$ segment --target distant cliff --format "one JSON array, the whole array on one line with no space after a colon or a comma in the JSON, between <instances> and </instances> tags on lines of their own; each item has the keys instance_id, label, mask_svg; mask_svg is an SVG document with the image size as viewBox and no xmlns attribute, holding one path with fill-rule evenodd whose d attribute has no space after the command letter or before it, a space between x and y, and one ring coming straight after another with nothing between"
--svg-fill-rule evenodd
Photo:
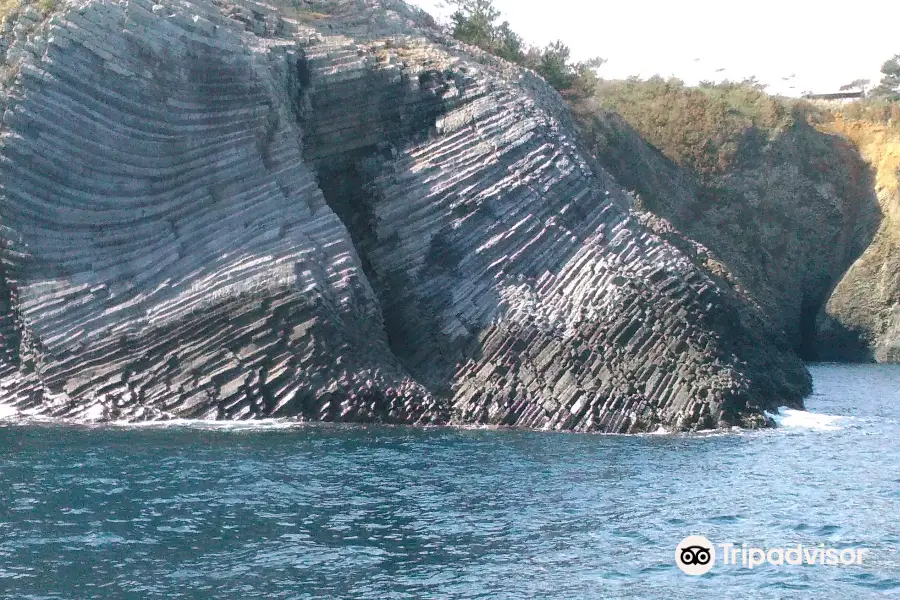
<instances>
[{"instance_id":1,"label":"distant cliff","mask_svg":"<svg viewBox=\"0 0 900 600\"><path fill-rule=\"evenodd\" d=\"M638 207L667 219L678 229L706 247L714 271L732 275L735 288L763 310L772 326L783 331L799 354L811 360L896 360L898 286L892 273L896 185L896 148L886 141L890 136L885 128L862 136L865 126L835 120L827 113L807 103L771 97L760 91L736 84L690 88L678 82L655 79L644 82L610 82L603 84L594 99L577 106L582 132L599 162L639 198Z\"/></svg>"},{"instance_id":2,"label":"distant cliff","mask_svg":"<svg viewBox=\"0 0 900 600\"><path fill-rule=\"evenodd\" d=\"M866 250L841 279L833 291L819 316L818 331L820 338L827 339L836 332L840 336L848 332L856 336L875 360L882 362L900 363L900 121L889 125L846 115L828 113L818 127L844 137L854 144L868 163L874 176L875 190L883 217L880 227ZM839 359L842 355L835 353L825 358Z\"/></svg>"},{"instance_id":3,"label":"distant cliff","mask_svg":"<svg viewBox=\"0 0 900 600\"><path fill-rule=\"evenodd\" d=\"M762 411L783 404L797 406L810 388L809 374L784 341L761 326L761 313L721 278L706 273L685 238L629 214L630 199L617 182L582 149L570 113L558 94L534 74L452 41L431 28L427 16L397 1L353 0L279 5L211 0L176 2L89 0L62 4L48 15L27 4L4 20L3 67L6 75L0 170L0 218L4 256L2 278L2 400L40 414L90 420L190 417L241 419L281 416L314 420L407 423L467 423L610 432L763 423Z\"/></svg>"}]
</instances>

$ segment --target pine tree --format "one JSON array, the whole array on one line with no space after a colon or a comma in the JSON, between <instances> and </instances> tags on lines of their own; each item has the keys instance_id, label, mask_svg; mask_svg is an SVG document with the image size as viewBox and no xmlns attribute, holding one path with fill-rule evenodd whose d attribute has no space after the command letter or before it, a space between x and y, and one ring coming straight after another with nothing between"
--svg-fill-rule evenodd
<instances>
[{"instance_id":1,"label":"pine tree","mask_svg":"<svg viewBox=\"0 0 900 600\"><path fill-rule=\"evenodd\" d=\"M882 66L881 71L883 78L877 87L872 90L872 96L882 97L894 101L900 101L900 54L899 54L886 61Z\"/></svg>"},{"instance_id":2,"label":"pine tree","mask_svg":"<svg viewBox=\"0 0 900 600\"><path fill-rule=\"evenodd\" d=\"M556 89L583 99L592 95L598 83L596 69L606 61L598 57L585 62L571 62L571 49L559 40L542 49L526 48L523 39L513 31L507 21L497 24L501 14L494 5L492 0L450 0L457 9L451 18L453 36L461 41L481 48L508 61L534 69L546 79Z\"/></svg>"},{"instance_id":3,"label":"pine tree","mask_svg":"<svg viewBox=\"0 0 900 600\"><path fill-rule=\"evenodd\" d=\"M451 18L453 25L453 36L457 39L489 51L493 49L495 30L495 23L501 13L493 5L492 0L452 0L458 8Z\"/></svg>"},{"instance_id":4,"label":"pine tree","mask_svg":"<svg viewBox=\"0 0 900 600\"><path fill-rule=\"evenodd\" d=\"M574 78L573 68L569 63L571 55L571 49L560 41L556 41L547 46L543 52L542 56L537 69L540 74L555 88L559 90L571 89Z\"/></svg>"}]
</instances>

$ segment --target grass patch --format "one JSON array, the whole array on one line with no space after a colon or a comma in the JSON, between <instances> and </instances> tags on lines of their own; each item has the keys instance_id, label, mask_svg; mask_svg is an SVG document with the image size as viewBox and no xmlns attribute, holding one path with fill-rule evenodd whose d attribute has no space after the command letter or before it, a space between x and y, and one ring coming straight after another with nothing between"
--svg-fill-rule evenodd
<instances>
[{"instance_id":1,"label":"grass patch","mask_svg":"<svg viewBox=\"0 0 900 600\"><path fill-rule=\"evenodd\" d=\"M829 123L822 123L816 126L822 131L841 135L850 139L873 168L876 176L876 187L878 191L883 191L890 195L896 195L900 190L900 127L889 126L876 122L838 118Z\"/></svg>"},{"instance_id":2,"label":"grass patch","mask_svg":"<svg viewBox=\"0 0 900 600\"><path fill-rule=\"evenodd\" d=\"M836 106L830 105L821 107L820 111L824 118L824 122L837 120L866 122L874 124L889 125L894 128L900 129L900 102L877 98L873 98Z\"/></svg>"},{"instance_id":3,"label":"grass patch","mask_svg":"<svg viewBox=\"0 0 900 600\"><path fill-rule=\"evenodd\" d=\"M58 0L38 0L37 6L41 12L44 17L55 11L58 5Z\"/></svg>"}]
</instances>

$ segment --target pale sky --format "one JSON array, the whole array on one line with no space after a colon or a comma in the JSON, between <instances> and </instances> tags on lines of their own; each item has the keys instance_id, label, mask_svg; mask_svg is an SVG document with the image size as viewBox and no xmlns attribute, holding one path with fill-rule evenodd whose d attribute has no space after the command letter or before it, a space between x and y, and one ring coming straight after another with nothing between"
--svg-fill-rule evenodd
<instances>
[{"instance_id":1,"label":"pale sky","mask_svg":"<svg viewBox=\"0 0 900 600\"><path fill-rule=\"evenodd\" d=\"M772 94L799 95L806 90L821 93L837 91L840 86L862 77L877 83L882 63L900 51L900 0L863 0L832 2L802 0L755 0L738 3L726 0L494 0L495 5L514 29L530 43L542 46L559 38L571 48L576 60L599 56L608 60L598 72L603 78L648 77L656 74L679 77L691 85L703 80L739 80L755 75ZM407 0L446 22L446 0Z\"/></svg>"}]
</instances>

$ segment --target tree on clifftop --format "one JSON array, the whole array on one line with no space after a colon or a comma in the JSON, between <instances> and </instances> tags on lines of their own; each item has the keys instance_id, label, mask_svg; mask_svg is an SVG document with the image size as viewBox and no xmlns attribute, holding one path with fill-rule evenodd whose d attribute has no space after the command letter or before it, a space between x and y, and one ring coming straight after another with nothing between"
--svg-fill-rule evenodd
<instances>
[{"instance_id":1,"label":"tree on clifftop","mask_svg":"<svg viewBox=\"0 0 900 600\"><path fill-rule=\"evenodd\" d=\"M453 36L466 42L481 47L489 47L493 45L494 39L495 22L501 14L492 4L491 0L454 0L458 8L451 18L453 25Z\"/></svg>"},{"instance_id":2,"label":"tree on clifftop","mask_svg":"<svg viewBox=\"0 0 900 600\"><path fill-rule=\"evenodd\" d=\"M883 78L877 87L872 90L872 95L895 101L900 101L900 54L899 54L886 61L882 66L881 71Z\"/></svg>"},{"instance_id":3,"label":"tree on clifftop","mask_svg":"<svg viewBox=\"0 0 900 600\"><path fill-rule=\"evenodd\" d=\"M520 62L524 59L523 48L524 44L522 39L512 31L508 22L504 21L498 25L497 21L502 14L493 5L492 0L452 0L458 8L451 18L452 26L452 35L457 39L479 47L512 62Z\"/></svg>"},{"instance_id":4,"label":"tree on clifftop","mask_svg":"<svg viewBox=\"0 0 900 600\"><path fill-rule=\"evenodd\" d=\"M501 14L493 4L493 0L450 0L457 9L451 18L452 34L456 39L478 47L511 62L533 69L541 75L555 88L571 98L587 98L593 94L598 82L596 69L604 63L604 59L596 58L582 62L572 62L570 48L560 41L550 44L542 50L534 47L526 49L523 39L513 31L507 21L498 24Z\"/></svg>"},{"instance_id":5,"label":"tree on clifftop","mask_svg":"<svg viewBox=\"0 0 900 600\"><path fill-rule=\"evenodd\" d=\"M606 60L598 57L582 62L571 62L571 49L561 41L557 41L550 44L543 50L530 52L526 60L526 66L532 68L545 78L549 84L558 90L565 92L564 95L585 98L592 96L599 82L596 71Z\"/></svg>"}]
</instances>

